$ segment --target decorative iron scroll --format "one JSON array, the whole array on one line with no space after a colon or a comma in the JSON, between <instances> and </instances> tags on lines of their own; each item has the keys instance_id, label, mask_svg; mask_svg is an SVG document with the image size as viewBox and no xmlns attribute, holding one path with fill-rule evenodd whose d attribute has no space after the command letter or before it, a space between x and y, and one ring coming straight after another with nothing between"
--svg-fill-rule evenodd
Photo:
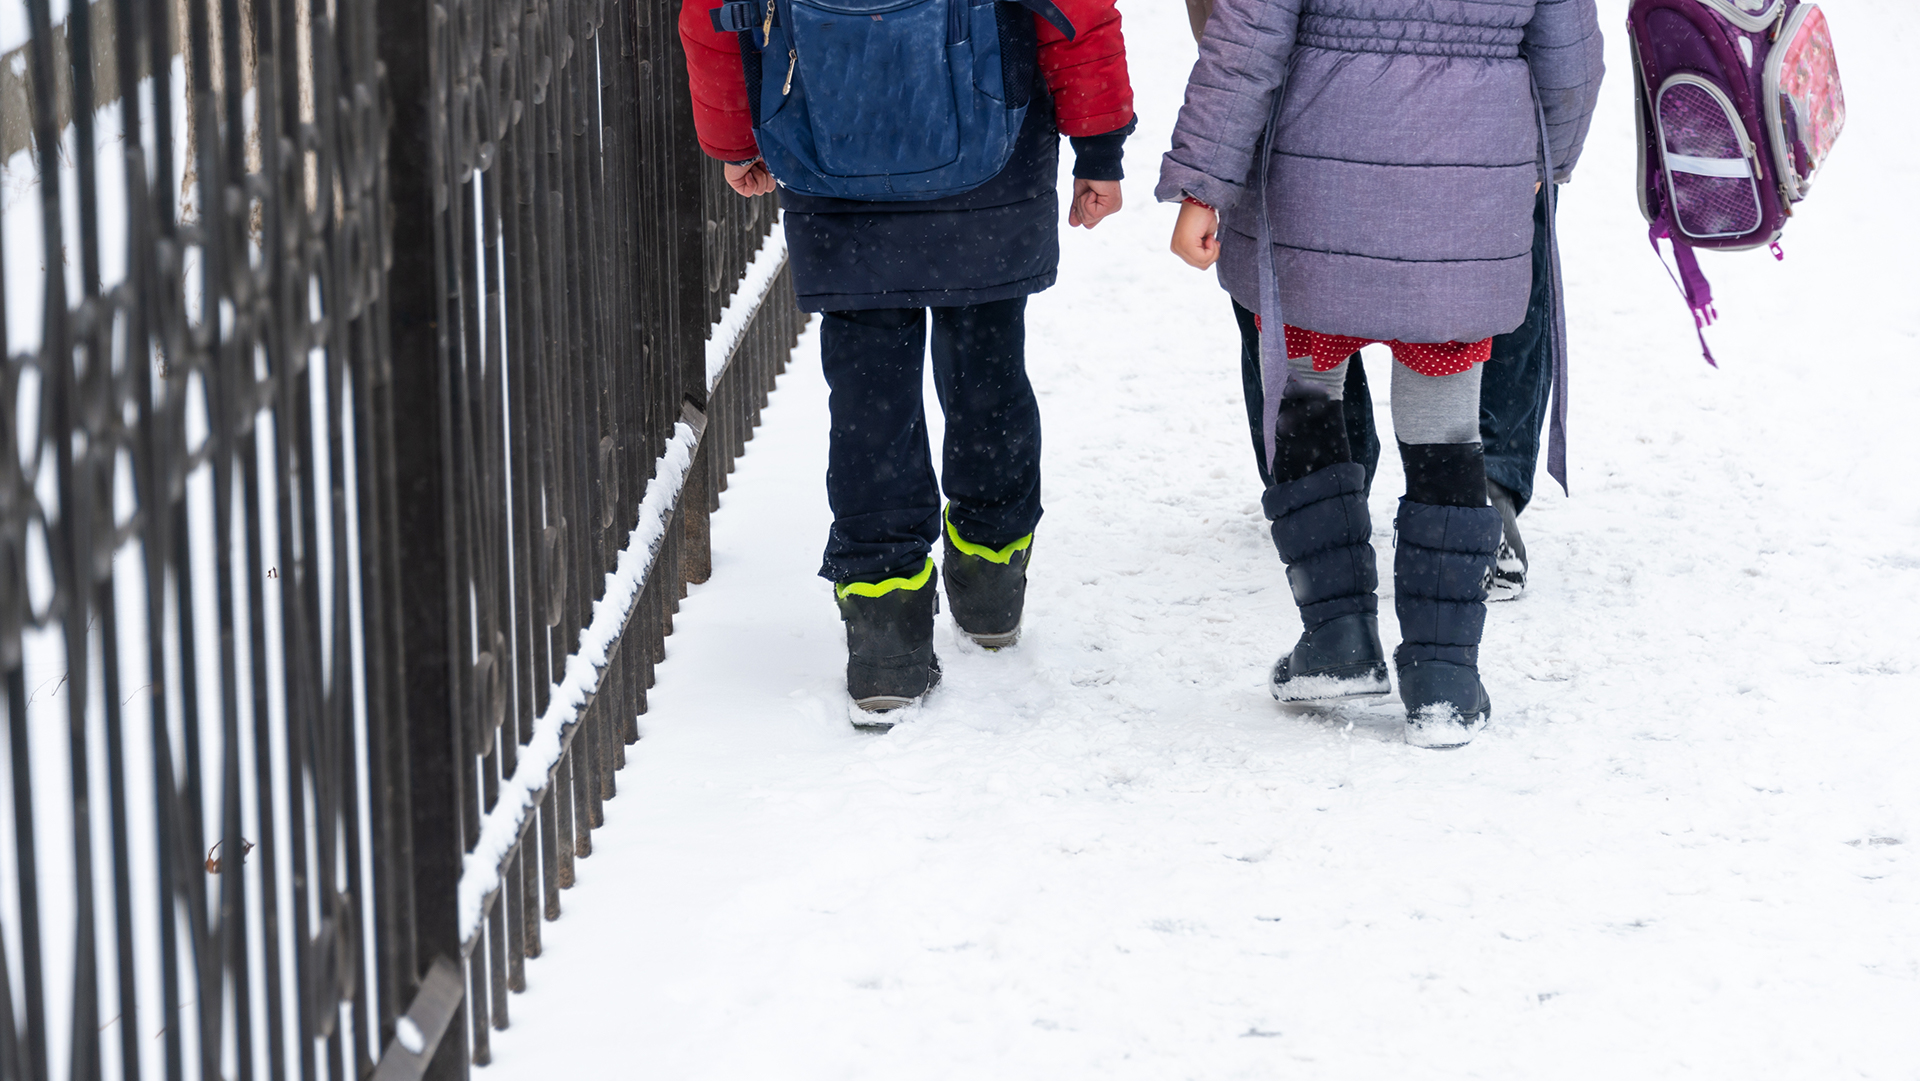
<instances>
[{"instance_id":1,"label":"decorative iron scroll","mask_svg":"<svg viewBox=\"0 0 1920 1081\"><path fill-rule=\"evenodd\" d=\"M734 197L694 144L672 6L661 0L75 0L0 0L0 636L8 721L0 785L0 1078L446 1078L488 1060L487 1043L599 823L686 583L706 576L705 521L802 326L772 229L773 200ZM706 341L724 309L726 343Z\"/></svg>"}]
</instances>

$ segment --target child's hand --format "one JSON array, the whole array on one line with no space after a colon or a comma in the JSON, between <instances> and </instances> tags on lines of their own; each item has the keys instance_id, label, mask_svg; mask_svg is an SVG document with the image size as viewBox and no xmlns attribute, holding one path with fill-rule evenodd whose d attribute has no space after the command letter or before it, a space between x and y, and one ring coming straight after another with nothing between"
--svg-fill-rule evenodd
<instances>
[{"instance_id":1,"label":"child's hand","mask_svg":"<svg viewBox=\"0 0 1920 1081\"><path fill-rule=\"evenodd\" d=\"M1210 268L1219 257L1220 247L1217 237L1218 215L1213 209L1193 203L1181 203L1170 246L1171 251L1192 267L1202 270Z\"/></svg>"},{"instance_id":2,"label":"child's hand","mask_svg":"<svg viewBox=\"0 0 1920 1081\"><path fill-rule=\"evenodd\" d=\"M752 197L774 191L775 183L764 161L756 160L746 165L724 164L725 180L735 191L744 197Z\"/></svg>"},{"instance_id":3,"label":"child's hand","mask_svg":"<svg viewBox=\"0 0 1920 1081\"><path fill-rule=\"evenodd\" d=\"M1069 217L1069 226L1082 226L1091 229L1106 217L1120 209L1122 205L1121 184L1115 181L1089 180L1075 178Z\"/></svg>"}]
</instances>

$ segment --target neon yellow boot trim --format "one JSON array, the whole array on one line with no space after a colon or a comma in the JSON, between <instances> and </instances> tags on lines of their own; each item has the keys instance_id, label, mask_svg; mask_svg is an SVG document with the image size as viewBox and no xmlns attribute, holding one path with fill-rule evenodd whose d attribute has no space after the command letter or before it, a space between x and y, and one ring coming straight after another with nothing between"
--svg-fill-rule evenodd
<instances>
[{"instance_id":1,"label":"neon yellow boot trim","mask_svg":"<svg viewBox=\"0 0 1920 1081\"><path fill-rule=\"evenodd\" d=\"M926 586L932 576L934 564L930 556L921 571L913 577L895 577L876 583L852 582L835 586L836 599L843 599L850 595L854 595L872 598L882 596L898 589L917 590Z\"/></svg>"},{"instance_id":2,"label":"neon yellow boot trim","mask_svg":"<svg viewBox=\"0 0 1920 1081\"><path fill-rule=\"evenodd\" d=\"M1030 548L1034 536L1031 532L1001 549L996 550L966 540L961 537L950 521L950 505L942 512L948 537L957 550L965 554L976 556L998 564L1009 564L1014 553Z\"/></svg>"}]
</instances>

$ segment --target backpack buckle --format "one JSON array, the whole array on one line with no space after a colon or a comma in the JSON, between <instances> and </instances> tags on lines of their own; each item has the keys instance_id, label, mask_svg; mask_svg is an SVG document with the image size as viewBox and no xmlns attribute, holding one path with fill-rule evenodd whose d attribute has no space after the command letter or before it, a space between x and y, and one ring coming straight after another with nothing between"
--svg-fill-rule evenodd
<instances>
[{"instance_id":1,"label":"backpack buckle","mask_svg":"<svg viewBox=\"0 0 1920 1081\"><path fill-rule=\"evenodd\" d=\"M762 22L760 5L752 0L728 0L709 11L713 28L719 33L738 33L759 28Z\"/></svg>"}]
</instances>

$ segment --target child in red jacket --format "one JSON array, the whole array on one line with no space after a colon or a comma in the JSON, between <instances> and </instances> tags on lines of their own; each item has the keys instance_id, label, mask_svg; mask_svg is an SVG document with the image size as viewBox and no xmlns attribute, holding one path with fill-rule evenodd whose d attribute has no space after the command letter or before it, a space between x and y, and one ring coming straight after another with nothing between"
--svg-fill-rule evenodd
<instances>
[{"instance_id":1,"label":"child in red jacket","mask_svg":"<svg viewBox=\"0 0 1920 1081\"><path fill-rule=\"evenodd\" d=\"M819 574L832 581L848 637L848 687L861 725L890 726L890 712L920 699L940 678L931 642L937 590L931 549L941 537L950 611L960 632L990 650L1018 640L1033 532L1041 515L1039 410L1023 364L1025 298L1053 284L1058 261L1057 136L1070 136L1076 155L1069 224L1090 227L1120 208L1121 148L1135 125L1119 14L1110 0L1026 0L988 5L952 0L936 9L890 4L883 11L794 0L758 7L686 0L680 18L701 148L726 163L727 180L743 197L764 194L779 184L796 297L803 310L822 312L821 342L831 418L827 487L834 518ZM1027 105L1004 166L982 183L934 198L839 198L796 191L809 183L769 167L755 139L756 108L784 110L797 71L805 94L809 56L808 25L826 42L836 20L894 20L901 36L851 50L855 61L913 55L905 27L920 16L943 20L949 53L972 25L997 29L999 69L960 72L995 83L1008 108ZM920 396L930 320L935 383L947 423L942 468L936 479ZM889 103L910 111L918 98L876 76L867 86L882 118ZM950 58L935 45L908 64L945 66ZM822 146L860 132L818 132ZM755 17L740 26L728 21L736 7ZM923 129L909 115L899 128L918 137ZM913 168L902 164L900 184L911 184Z\"/></svg>"}]
</instances>

